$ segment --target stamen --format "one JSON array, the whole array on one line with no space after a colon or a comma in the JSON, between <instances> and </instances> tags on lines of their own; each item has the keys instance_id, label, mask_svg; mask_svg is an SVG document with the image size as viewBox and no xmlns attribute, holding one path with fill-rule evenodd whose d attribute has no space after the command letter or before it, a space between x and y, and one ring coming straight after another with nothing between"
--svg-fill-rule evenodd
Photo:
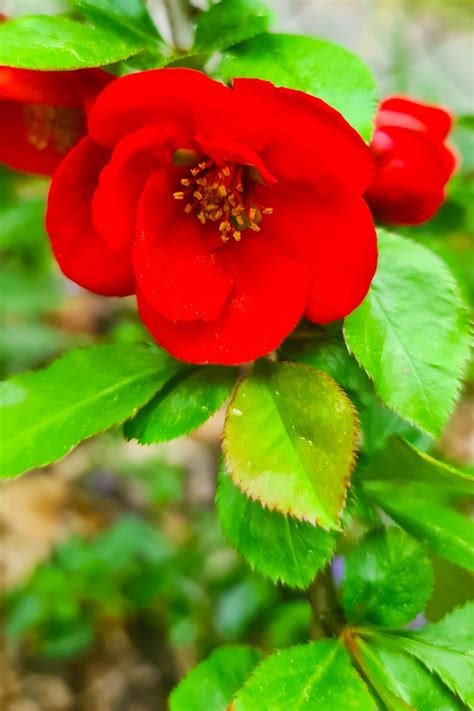
<instances>
[{"instance_id":1,"label":"stamen","mask_svg":"<svg viewBox=\"0 0 474 711\"><path fill-rule=\"evenodd\" d=\"M219 223L218 228L222 242L227 242L231 237L238 243L242 238L243 230L248 229L255 233L259 232L262 215L272 214L273 210L260 205L255 201L250 191L254 181L249 167L236 164L227 164L219 168L212 160L208 159L199 163L190 169L190 177L181 178L180 183L186 190L174 192L173 197L177 200L188 199L184 208L185 213L190 214L196 207L196 216L200 223L205 225L207 221L214 223Z\"/></svg>"}]
</instances>

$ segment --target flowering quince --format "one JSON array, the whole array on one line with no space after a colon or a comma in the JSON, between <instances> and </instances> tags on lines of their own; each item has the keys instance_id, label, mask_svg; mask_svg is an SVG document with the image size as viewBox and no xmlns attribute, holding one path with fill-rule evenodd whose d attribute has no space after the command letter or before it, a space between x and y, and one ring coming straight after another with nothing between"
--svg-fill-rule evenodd
<instances>
[{"instance_id":1,"label":"flowering quince","mask_svg":"<svg viewBox=\"0 0 474 711\"><path fill-rule=\"evenodd\" d=\"M99 92L114 78L101 69L88 69L66 72L37 71L0 66L0 162L16 170L46 175L52 174L68 150L86 134L86 114Z\"/></svg>"},{"instance_id":2,"label":"flowering quince","mask_svg":"<svg viewBox=\"0 0 474 711\"><path fill-rule=\"evenodd\" d=\"M446 110L397 96L385 99L381 104L376 119L376 127L371 143L376 166L372 182L365 196L375 216L382 221L390 224L411 225L421 223L431 218L441 206L445 196L444 187L455 169L456 159L452 150L444 144L451 127L453 118Z\"/></svg>"},{"instance_id":3,"label":"flowering quince","mask_svg":"<svg viewBox=\"0 0 474 711\"><path fill-rule=\"evenodd\" d=\"M362 196L370 181L374 165L368 147L338 112L317 98L255 79L235 79L232 88L190 69L160 69L118 78L102 92L89 114L89 134L67 156L53 178L47 210L47 227L57 261L66 275L84 287L103 295L125 295L136 293L142 319L159 344L176 357L189 362L235 364L249 361L273 351L304 316L319 325L344 317L360 304L370 285L377 262L376 234L370 212Z\"/></svg>"}]
</instances>

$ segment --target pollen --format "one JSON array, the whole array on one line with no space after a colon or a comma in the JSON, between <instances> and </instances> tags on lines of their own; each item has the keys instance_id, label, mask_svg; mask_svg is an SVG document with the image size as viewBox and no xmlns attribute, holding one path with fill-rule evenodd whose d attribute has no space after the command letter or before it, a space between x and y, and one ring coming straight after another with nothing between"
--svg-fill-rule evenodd
<instances>
[{"instance_id":1,"label":"pollen","mask_svg":"<svg viewBox=\"0 0 474 711\"><path fill-rule=\"evenodd\" d=\"M272 208L261 206L254 199L252 195L253 177L247 166L231 163L219 166L209 159L190 169L190 177L181 178L180 184L185 189L172 193L175 200L186 200L184 211L188 214L194 211L199 222L204 225L208 222L218 223L218 231L223 244L231 238L236 242L240 241L244 231L248 229L252 232L256 233L260 231L260 223L263 215L269 215L273 213Z\"/></svg>"}]
</instances>

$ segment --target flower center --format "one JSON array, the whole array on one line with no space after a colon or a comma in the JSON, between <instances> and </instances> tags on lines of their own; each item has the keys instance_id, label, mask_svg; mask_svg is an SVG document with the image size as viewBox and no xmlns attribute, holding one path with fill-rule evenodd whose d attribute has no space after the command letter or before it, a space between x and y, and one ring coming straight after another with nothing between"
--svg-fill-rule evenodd
<instances>
[{"instance_id":1,"label":"flower center","mask_svg":"<svg viewBox=\"0 0 474 711\"><path fill-rule=\"evenodd\" d=\"M190 213L194 210L199 221L204 225L208 221L218 223L222 241L226 242L231 238L238 242L241 238L243 230L247 228L255 232L260 231L259 223L262 219L262 215L272 214L272 208L261 206L250 196L250 184L258 174L255 168L234 163L227 162L221 167L217 166L215 162L210 159L201 162L190 170L190 177L181 179L181 184L184 190L172 193L175 200L186 200L185 212Z\"/></svg>"},{"instance_id":2,"label":"flower center","mask_svg":"<svg viewBox=\"0 0 474 711\"><path fill-rule=\"evenodd\" d=\"M51 144L62 156L76 143L79 136L85 130L85 119L83 109L77 108L57 107L34 104L25 104L24 109L25 132L27 141L38 150L43 150Z\"/></svg>"}]
</instances>

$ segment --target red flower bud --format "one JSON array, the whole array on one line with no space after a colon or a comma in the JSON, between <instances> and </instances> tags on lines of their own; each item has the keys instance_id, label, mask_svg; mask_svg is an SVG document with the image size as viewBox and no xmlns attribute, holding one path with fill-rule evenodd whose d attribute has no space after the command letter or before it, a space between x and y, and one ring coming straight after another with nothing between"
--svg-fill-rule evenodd
<instances>
[{"instance_id":1,"label":"red flower bud","mask_svg":"<svg viewBox=\"0 0 474 711\"><path fill-rule=\"evenodd\" d=\"M371 147L376 166L372 182L365 196L375 216L383 222L390 224L410 225L422 223L432 218L443 202L445 194L444 187L455 169L456 161L454 152L444 143L452 125L452 118L445 110L400 97L390 97L381 103L376 119L376 126L371 143Z\"/></svg>"},{"instance_id":2,"label":"red flower bud","mask_svg":"<svg viewBox=\"0 0 474 711\"><path fill-rule=\"evenodd\" d=\"M37 174L51 175L67 152L86 134L86 114L100 92L114 77L99 69L89 69L67 72L36 71L6 67L0 67L0 161L14 169Z\"/></svg>"},{"instance_id":3,"label":"red flower bud","mask_svg":"<svg viewBox=\"0 0 474 711\"><path fill-rule=\"evenodd\" d=\"M370 181L373 165L369 149L339 113L317 98L257 80L237 79L231 88L189 69L162 69L133 74L116 80L102 92L89 114L89 135L70 152L53 178L48 205L47 226L56 258L65 274L81 285L103 295L137 294L139 309L145 323L158 342L176 357L192 362L232 364L246 362L271 352L294 328L303 315L320 325L343 317L357 307L368 290L377 262L375 227L362 195Z\"/></svg>"}]
</instances>

